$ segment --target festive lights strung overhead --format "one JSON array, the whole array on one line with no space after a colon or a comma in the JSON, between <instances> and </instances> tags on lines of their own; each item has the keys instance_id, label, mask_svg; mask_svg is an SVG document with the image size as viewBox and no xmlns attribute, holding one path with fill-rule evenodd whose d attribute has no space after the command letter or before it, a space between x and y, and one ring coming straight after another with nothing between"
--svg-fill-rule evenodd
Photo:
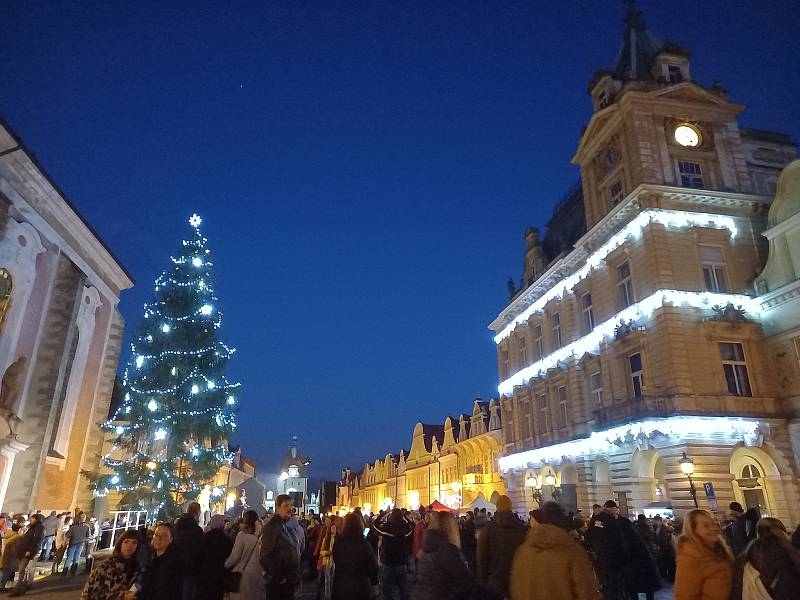
<instances>
[{"instance_id":1,"label":"festive lights strung overhead","mask_svg":"<svg viewBox=\"0 0 800 600\"><path fill-rule=\"evenodd\" d=\"M759 316L762 310L760 303L747 295L707 292L692 292L676 290L658 290L643 300L628 307L607 320L597 325L590 333L567 345L545 356L529 366L522 369L499 384L498 390L501 395L511 395L515 386L524 385L531 379L536 377L572 357L579 357L588 352L595 351L604 339L613 337L616 328L622 323L636 322L649 317L658 308L666 304L683 305L701 309L710 309L715 306L725 306L729 303L741 307L750 315Z\"/></svg>"},{"instance_id":2,"label":"festive lights strung overhead","mask_svg":"<svg viewBox=\"0 0 800 600\"><path fill-rule=\"evenodd\" d=\"M659 209L646 209L641 212L623 228L585 259L585 264L577 271L561 280L535 300L500 331L494 338L497 345L506 338L520 325L528 321L532 315L543 310L547 303L555 299L562 298L565 294L570 293L577 284L588 276L593 270L601 267L606 257L630 239L637 239L650 223L658 223L666 227L683 229L697 227L704 227L728 230L732 239L736 237L738 230L734 219L726 215Z\"/></svg>"}]
</instances>

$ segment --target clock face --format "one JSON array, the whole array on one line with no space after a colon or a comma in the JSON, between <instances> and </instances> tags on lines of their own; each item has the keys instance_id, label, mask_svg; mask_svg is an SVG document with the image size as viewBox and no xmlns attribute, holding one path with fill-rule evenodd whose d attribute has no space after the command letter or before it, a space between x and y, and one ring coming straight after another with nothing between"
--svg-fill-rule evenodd
<instances>
[{"instance_id":1,"label":"clock face","mask_svg":"<svg viewBox=\"0 0 800 600\"><path fill-rule=\"evenodd\" d=\"M699 145L700 137L698 130L691 126L686 124L681 124L676 127L674 131L674 137L676 142L682 146L687 147L695 147Z\"/></svg>"}]
</instances>

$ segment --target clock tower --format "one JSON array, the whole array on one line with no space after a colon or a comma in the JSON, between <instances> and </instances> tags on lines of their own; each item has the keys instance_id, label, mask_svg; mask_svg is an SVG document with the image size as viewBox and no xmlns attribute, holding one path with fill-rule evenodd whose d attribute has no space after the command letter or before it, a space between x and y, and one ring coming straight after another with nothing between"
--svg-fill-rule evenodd
<instances>
[{"instance_id":1,"label":"clock tower","mask_svg":"<svg viewBox=\"0 0 800 600\"><path fill-rule=\"evenodd\" d=\"M623 42L613 69L597 71L589 86L594 112L572 160L581 167L587 227L591 228L632 195L642 184L686 188L697 191L709 190L740 194L771 195L781 167L787 163L794 151L788 140L757 131L738 128L737 117L746 107L730 101L722 85L705 87L692 79L689 51L674 43L661 40L648 30L640 11L630 2L625 16Z\"/></svg>"}]
</instances>

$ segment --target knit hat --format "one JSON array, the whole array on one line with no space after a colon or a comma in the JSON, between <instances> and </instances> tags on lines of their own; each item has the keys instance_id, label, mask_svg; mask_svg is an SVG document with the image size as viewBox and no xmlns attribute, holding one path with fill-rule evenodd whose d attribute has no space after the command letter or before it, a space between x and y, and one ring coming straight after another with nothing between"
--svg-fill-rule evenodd
<instances>
[{"instance_id":1,"label":"knit hat","mask_svg":"<svg viewBox=\"0 0 800 600\"><path fill-rule=\"evenodd\" d=\"M497 512L510 512L512 509L512 503L510 498L506 495L500 495L496 502L496 508Z\"/></svg>"}]
</instances>

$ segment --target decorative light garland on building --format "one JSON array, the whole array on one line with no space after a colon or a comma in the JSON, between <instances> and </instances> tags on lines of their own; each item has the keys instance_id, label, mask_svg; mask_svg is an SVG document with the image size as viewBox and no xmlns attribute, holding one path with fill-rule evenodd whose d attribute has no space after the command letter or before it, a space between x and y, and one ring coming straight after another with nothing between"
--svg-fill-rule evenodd
<instances>
[{"instance_id":1,"label":"decorative light garland on building","mask_svg":"<svg viewBox=\"0 0 800 600\"><path fill-rule=\"evenodd\" d=\"M511 395L515 386L524 385L531 379L573 356L581 356L585 353L596 350L606 337L612 337L617 326L621 323L626 323L648 317L658 308L669 303L675 305L687 305L692 307L709 309L717 305L725 306L729 303L739 306L752 315L760 315L762 308L759 302L752 298L744 295L709 292L692 292L662 289L655 292L643 300L628 307L607 320L595 326L592 332L565 346L547 355L529 366L522 369L499 384L498 390L501 395Z\"/></svg>"},{"instance_id":2,"label":"decorative light garland on building","mask_svg":"<svg viewBox=\"0 0 800 600\"><path fill-rule=\"evenodd\" d=\"M739 233L734 220L731 216L704 213L657 209L646 209L639 214L586 259L584 266L554 285L502 329L494 338L497 345L506 338L520 325L526 322L534 314L543 310L547 303L568 293L594 269L598 268L609 254L627 242L629 237L636 239L652 221L668 227L688 228L695 227L710 227L729 230L732 240Z\"/></svg>"},{"instance_id":3,"label":"decorative light garland on building","mask_svg":"<svg viewBox=\"0 0 800 600\"><path fill-rule=\"evenodd\" d=\"M754 443L758 435L758 421L734 417L677 416L658 419L648 419L632 422L591 433L589 437L519 452L499 458L499 470L503 472L542 464L559 463L565 458L570 459L606 453L617 448L628 439L636 439L642 436L649 438L658 433L683 439L722 439L728 441L744 440L748 443Z\"/></svg>"}]
</instances>

